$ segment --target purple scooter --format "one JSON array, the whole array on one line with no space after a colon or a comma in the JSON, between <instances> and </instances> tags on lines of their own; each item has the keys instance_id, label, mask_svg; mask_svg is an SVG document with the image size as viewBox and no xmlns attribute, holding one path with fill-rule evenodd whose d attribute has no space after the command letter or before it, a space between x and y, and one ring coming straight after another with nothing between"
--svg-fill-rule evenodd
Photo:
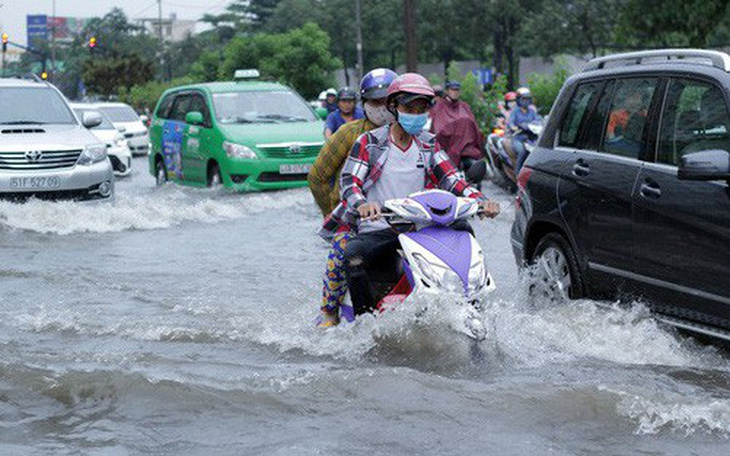
<instances>
[{"instance_id":1,"label":"purple scooter","mask_svg":"<svg viewBox=\"0 0 730 456\"><path fill-rule=\"evenodd\" d=\"M456 230L450 226L455 222L471 218L479 214L478 200L456 196L443 190L429 190L415 193L406 198L385 201L383 216L391 223L413 223L416 230L399 234L403 275L398 283L378 304L377 308L381 311L395 306L412 294L432 295L457 294L473 304L479 304L486 294L495 289L495 284L487 269L483 252L471 232ZM348 321L354 321L353 307L345 305L342 309L341 316Z\"/></svg>"}]
</instances>

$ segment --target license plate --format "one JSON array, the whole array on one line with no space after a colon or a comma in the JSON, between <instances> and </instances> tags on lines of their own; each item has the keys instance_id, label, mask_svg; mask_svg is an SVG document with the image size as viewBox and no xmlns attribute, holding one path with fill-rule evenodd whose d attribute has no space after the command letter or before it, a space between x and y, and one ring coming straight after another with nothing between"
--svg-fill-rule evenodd
<instances>
[{"instance_id":1,"label":"license plate","mask_svg":"<svg viewBox=\"0 0 730 456\"><path fill-rule=\"evenodd\" d=\"M279 170L280 174L308 174L311 168L311 164L284 164L279 166Z\"/></svg>"},{"instance_id":2,"label":"license plate","mask_svg":"<svg viewBox=\"0 0 730 456\"><path fill-rule=\"evenodd\" d=\"M61 179L58 177L52 176L50 177L19 177L10 179L10 187L13 189L55 189L61 187Z\"/></svg>"}]
</instances>

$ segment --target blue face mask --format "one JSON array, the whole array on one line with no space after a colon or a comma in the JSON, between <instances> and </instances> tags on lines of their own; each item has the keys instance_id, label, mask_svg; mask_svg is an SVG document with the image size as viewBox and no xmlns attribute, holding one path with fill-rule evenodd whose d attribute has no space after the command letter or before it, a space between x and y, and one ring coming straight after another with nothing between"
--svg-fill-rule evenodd
<instances>
[{"instance_id":1,"label":"blue face mask","mask_svg":"<svg viewBox=\"0 0 730 456\"><path fill-rule=\"evenodd\" d=\"M420 133L423 129L428 120L428 113L418 114L411 114L399 112L398 115L398 121L401 126L408 134L412 135L416 135Z\"/></svg>"}]
</instances>

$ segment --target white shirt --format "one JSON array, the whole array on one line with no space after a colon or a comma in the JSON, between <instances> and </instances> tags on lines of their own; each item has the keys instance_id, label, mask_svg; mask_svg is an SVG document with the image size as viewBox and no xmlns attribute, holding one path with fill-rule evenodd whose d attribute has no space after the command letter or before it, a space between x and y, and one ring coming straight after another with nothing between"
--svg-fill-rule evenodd
<instances>
[{"instance_id":1,"label":"white shirt","mask_svg":"<svg viewBox=\"0 0 730 456\"><path fill-rule=\"evenodd\" d=\"M424 187L425 177L425 165L422 155L413 138L405 151L395 144L391 136L390 145L387 158L383 166L380 178L369 190L366 196L368 203L376 202L382 206L386 200L396 198L404 198L415 192L422 191ZM375 221L366 221L360 222L358 232L370 232L389 228L388 223L382 219Z\"/></svg>"}]
</instances>

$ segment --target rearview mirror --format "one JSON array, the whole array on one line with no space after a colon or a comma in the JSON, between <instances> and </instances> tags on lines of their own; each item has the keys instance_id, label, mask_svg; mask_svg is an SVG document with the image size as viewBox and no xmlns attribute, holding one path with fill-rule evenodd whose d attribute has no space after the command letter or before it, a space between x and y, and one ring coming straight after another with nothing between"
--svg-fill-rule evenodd
<instances>
[{"instance_id":1,"label":"rearview mirror","mask_svg":"<svg viewBox=\"0 0 730 456\"><path fill-rule=\"evenodd\" d=\"M707 181L714 180L726 180L730 179L730 153L723 150L710 150L700 152L690 153L681 157L678 169L678 179L683 180Z\"/></svg>"},{"instance_id":2,"label":"rearview mirror","mask_svg":"<svg viewBox=\"0 0 730 456\"><path fill-rule=\"evenodd\" d=\"M323 107L320 107L315 109L316 114L319 119L324 120L327 118L328 114L328 113L327 109Z\"/></svg>"},{"instance_id":3,"label":"rearview mirror","mask_svg":"<svg viewBox=\"0 0 730 456\"><path fill-rule=\"evenodd\" d=\"M116 128L118 132L123 133L127 132L126 131L126 127L124 126L117 126Z\"/></svg>"},{"instance_id":4,"label":"rearview mirror","mask_svg":"<svg viewBox=\"0 0 730 456\"><path fill-rule=\"evenodd\" d=\"M96 127L102 123L102 119L101 115L97 112L84 112L82 115L82 122L83 126L90 129Z\"/></svg>"},{"instance_id":5,"label":"rearview mirror","mask_svg":"<svg viewBox=\"0 0 730 456\"><path fill-rule=\"evenodd\" d=\"M192 125L202 125L204 121L202 113L197 111L187 112L185 119L186 123Z\"/></svg>"}]
</instances>

